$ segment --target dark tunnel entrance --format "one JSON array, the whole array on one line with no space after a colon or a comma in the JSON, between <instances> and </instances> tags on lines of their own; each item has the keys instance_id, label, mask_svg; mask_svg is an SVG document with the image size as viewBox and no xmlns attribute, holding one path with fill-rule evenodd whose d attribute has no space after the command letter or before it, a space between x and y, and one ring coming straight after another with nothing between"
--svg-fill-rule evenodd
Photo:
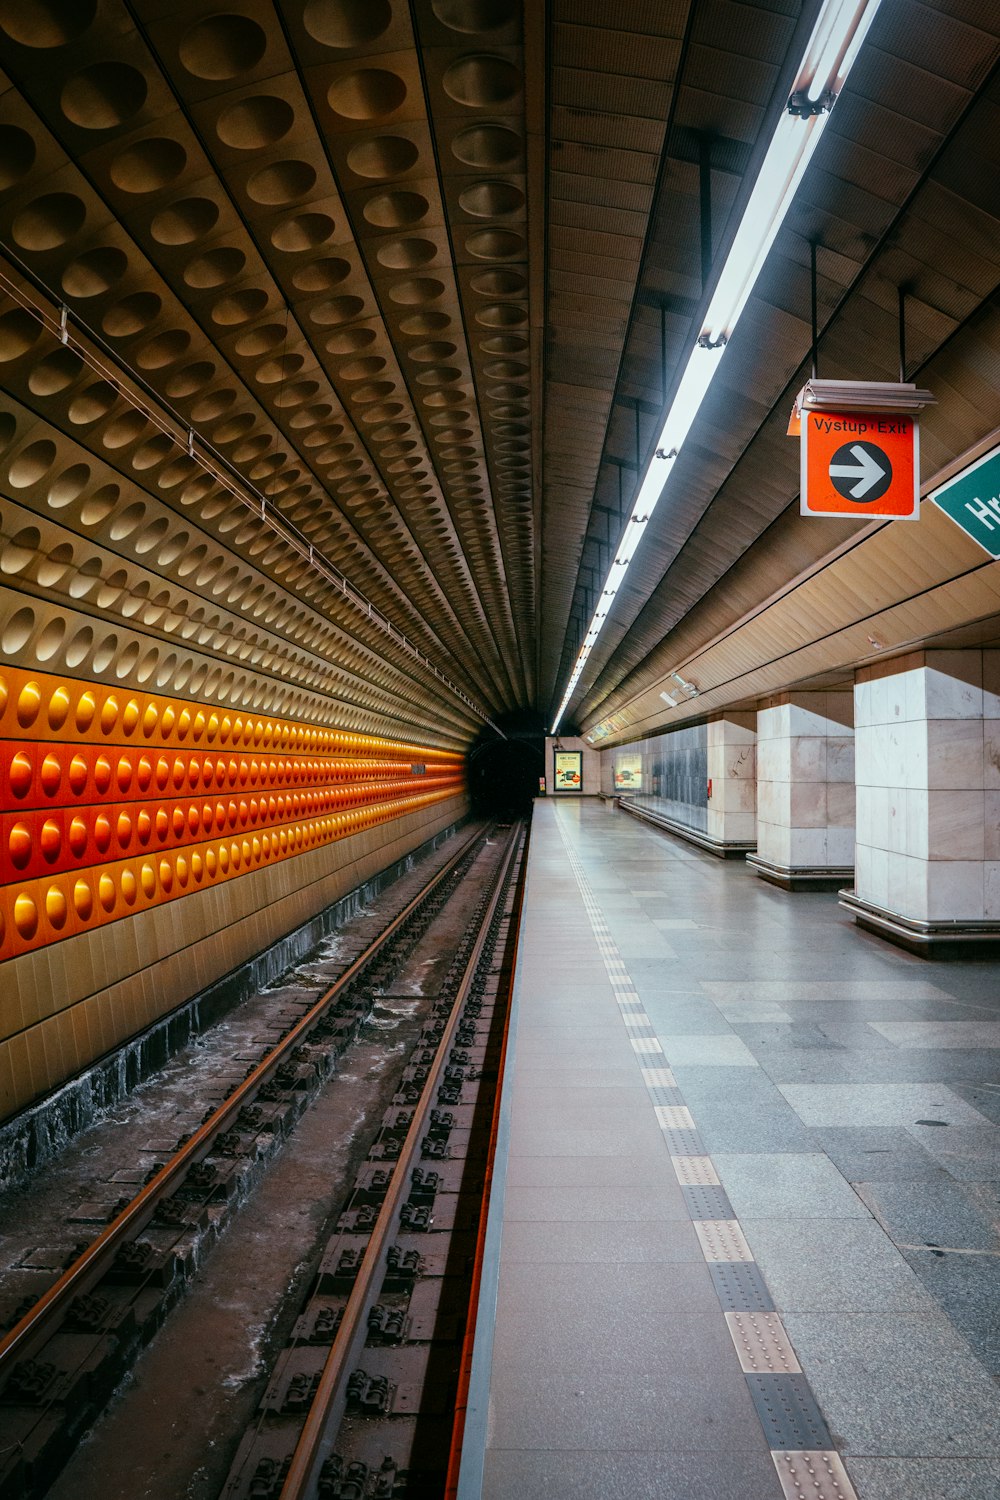
<instances>
[{"instance_id":1,"label":"dark tunnel entrance","mask_svg":"<svg viewBox=\"0 0 1000 1500\"><path fill-rule=\"evenodd\" d=\"M491 729L485 730L470 751L468 759L469 790L475 815L508 819L530 814L532 798L538 794L540 777L544 776L544 727L541 718L534 714L520 713L506 716L498 721L506 739L500 737Z\"/></svg>"}]
</instances>

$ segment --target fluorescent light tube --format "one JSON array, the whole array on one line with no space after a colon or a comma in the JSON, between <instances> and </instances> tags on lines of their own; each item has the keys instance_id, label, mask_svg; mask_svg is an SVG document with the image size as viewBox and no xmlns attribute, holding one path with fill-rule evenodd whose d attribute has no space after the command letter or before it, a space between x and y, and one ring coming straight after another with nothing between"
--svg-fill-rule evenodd
<instances>
[{"instance_id":1,"label":"fluorescent light tube","mask_svg":"<svg viewBox=\"0 0 1000 1500\"><path fill-rule=\"evenodd\" d=\"M787 113L779 120L711 299L699 340L691 351L651 459L637 491L623 541L609 570L602 597L615 595L665 487L677 455L686 438L817 145L831 110L882 0L824 0L805 52ZM609 614L609 601L593 616L556 715L554 733L579 681L584 665Z\"/></svg>"}]
</instances>

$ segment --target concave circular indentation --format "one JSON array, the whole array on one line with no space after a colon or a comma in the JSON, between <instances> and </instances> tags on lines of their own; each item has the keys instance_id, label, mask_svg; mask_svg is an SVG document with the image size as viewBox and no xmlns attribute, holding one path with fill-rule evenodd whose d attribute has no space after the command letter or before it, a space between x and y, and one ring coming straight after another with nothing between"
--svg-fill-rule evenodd
<instances>
[{"instance_id":1,"label":"concave circular indentation","mask_svg":"<svg viewBox=\"0 0 1000 1500\"><path fill-rule=\"evenodd\" d=\"M303 25L313 39L323 45L344 50L359 47L374 40L386 31L391 21L391 7L387 0L307 0L303 13Z\"/></svg>"},{"instance_id":2,"label":"concave circular indentation","mask_svg":"<svg viewBox=\"0 0 1000 1500\"><path fill-rule=\"evenodd\" d=\"M134 356L137 364L143 369L159 369L174 362L186 352L191 342L190 334L186 330L175 329L167 331L151 340L140 348Z\"/></svg>"},{"instance_id":3,"label":"concave circular indentation","mask_svg":"<svg viewBox=\"0 0 1000 1500\"><path fill-rule=\"evenodd\" d=\"M242 357L256 357L268 352L279 345L285 339L285 330L282 324L273 323L247 332L236 341L235 352Z\"/></svg>"},{"instance_id":4,"label":"concave circular indentation","mask_svg":"<svg viewBox=\"0 0 1000 1500\"><path fill-rule=\"evenodd\" d=\"M382 372L385 368L386 360L380 356L369 356L349 361L342 365L338 373L342 379L349 381L367 379Z\"/></svg>"},{"instance_id":5,"label":"concave circular indentation","mask_svg":"<svg viewBox=\"0 0 1000 1500\"><path fill-rule=\"evenodd\" d=\"M450 384L462 378L462 372L459 368L452 366L442 366L438 365L426 371L419 373L416 378L419 384L427 386L437 386L443 384Z\"/></svg>"},{"instance_id":6,"label":"concave circular indentation","mask_svg":"<svg viewBox=\"0 0 1000 1500\"><path fill-rule=\"evenodd\" d=\"M213 229L219 218L219 209L216 203L204 197L194 197L179 200L155 215L151 224L151 233L158 243L166 245L181 245L190 243L206 235Z\"/></svg>"},{"instance_id":7,"label":"concave circular indentation","mask_svg":"<svg viewBox=\"0 0 1000 1500\"><path fill-rule=\"evenodd\" d=\"M196 289L204 289L219 286L231 280L243 270L247 259L244 252L236 247L219 247L196 258L188 264L183 273L185 284Z\"/></svg>"},{"instance_id":8,"label":"concave circular indentation","mask_svg":"<svg viewBox=\"0 0 1000 1500\"><path fill-rule=\"evenodd\" d=\"M364 68L335 79L328 89L327 98L333 112L343 118L359 121L368 121L386 118L400 108L405 100L407 92L405 81L397 74L384 69Z\"/></svg>"},{"instance_id":9,"label":"concave circular indentation","mask_svg":"<svg viewBox=\"0 0 1000 1500\"><path fill-rule=\"evenodd\" d=\"M432 8L435 15L444 25L453 30L470 34L498 29L510 23L518 13L517 0L432 0Z\"/></svg>"},{"instance_id":10,"label":"concave circular indentation","mask_svg":"<svg viewBox=\"0 0 1000 1500\"><path fill-rule=\"evenodd\" d=\"M21 248L37 252L47 251L62 245L80 230L86 218L86 209L82 200L73 193L56 192L44 195L33 201L15 217L12 228L13 239Z\"/></svg>"},{"instance_id":11,"label":"concave circular indentation","mask_svg":"<svg viewBox=\"0 0 1000 1500\"><path fill-rule=\"evenodd\" d=\"M504 181L491 180L473 183L461 192L459 199L460 206L467 213L475 217L490 218L519 211L524 205L524 193L515 185Z\"/></svg>"},{"instance_id":12,"label":"concave circular indentation","mask_svg":"<svg viewBox=\"0 0 1000 1500\"><path fill-rule=\"evenodd\" d=\"M524 324L527 320L527 311L517 304L507 303L487 304L475 313L477 322L484 326L500 328L509 327L516 327Z\"/></svg>"},{"instance_id":13,"label":"concave circular indentation","mask_svg":"<svg viewBox=\"0 0 1000 1500\"><path fill-rule=\"evenodd\" d=\"M35 161L36 149L32 136L26 131L16 125L5 125L0 128L0 190L5 190L25 176L30 170Z\"/></svg>"},{"instance_id":14,"label":"concave circular indentation","mask_svg":"<svg viewBox=\"0 0 1000 1500\"><path fill-rule=\"evenodd\" d=\"M192 76L208 81L228 80L255 68L265 54L267 43L266 34L258 24L246 16L231 14L218 14L200 21L188 30L180 43L179 54L182 64Z\"/></svg>"},{"instance_id":15,"label":"concave circular indentation","mask_svg":"<svg viewBox=\"0 0 1000 1500\"><path fill-rule=\"evenodd\" d=\"M146 79L138 69L119 61L105 61L91 65L70 78L63 87L60 103L65 117L80 128L95 130L111 129L125 122L140 110L146 101L147 91Z\"/></svg>"},{"instance_id":16,"label":"concave circular indentation","mask_svg":"<svg viewBox=\"0 0 1000 1500\"><path fill-rule=\"evenodd\" d=\"M278 250L288 253L297 253L320 246L333 237L336 227L333 219L323 213L305 213L283 222L272 231L271 242Z\"/></svg>"},{"instance_id":17,"label":"concave circular indentation","mask_svg":"<svg viewBox=\"0 0 1000 1500\"><path fill-rule=\"evenodd\" d=\"M10 465L8 479L13 488L22 489L27 488L38 482L51 467L56 457L56 444L49 439L42 439L27 446Z\"/></svg>"},{"instance_id":18,"label":"concave circular indentation","mask_svg":"<svg viewBox=\"0 0 1000 1500\"><path fill-rule=\"evenodd\" d=\"M379 136L374 139L359 143L349 150L347 156L348 167L357 175L372 180L385 180L399 175L411 169L418 160L419 150L415 143L405 137L393 136Z\"/></svg>"},{"instance_id":19,"label":"concave circular indentation","mask_svg":"<svg viewBox=\"0 0 1000 1500\"><path fill-rule=\"evenodd\" d=\"M426 277L410 279L395 283L388 291L389 299L400 305L419 305L432 302L442 295L445 289L444 284L435 278Z\"/></svg>"},{"instance_id":20,"label":"concave circular indentation","mask_svg":"<svg viewBox=\"0 0 1000 1500\"><path fill-rule=\"evenodd\" d=\"M110 411L118 397L118 391L108 381L97 381L87 388L71 402L68 413L70 421L75 425L85 425L100 419Z\"/></svg>"},{"instance_id":21,"label":"concave circular indentation","mask_svg":"<svg viewBox=\"0 0 1000 1500\"><path fill-rule=\"evenodd\" d=\"M520 353L526 351L528 347L528 341L526 337L518 335L500 335L481 342L480 347L484 352L492 354L507 354Z\"/></svg>"},{"instance_id":22,"label":"concave circular indentation","mask_svg":"<svg viewBox=\"0 0 1000 1500\"><path fill-rule=\"evenodd\" d=\"M456 102L470 108L491 108L508 102L515 98L521 87L520 71L506 58L489 54L473 54L458 58L445 70L442 82L445 93Z\"/></svg>"},{"instance_id":23,"label":"concave circular indentation","mask_svg":"<svg viewBox=\"0 0 1000 1500\"><path fill-rule=\"evenodd\" d=\"M252 429L255 424L255 420L251 413L241 413L228 420L215 430L213 434L213 442L219 445L226 445L239 439Z\"/></svg>"},{"instance_id":24,"label":"concave circular indentation","mask_svg":"<svg viewBox=\"0 0 1000 1500\"><path fill-rule=\"evenodd\" d=\"M259 366L256 372L255 377L258 382L264 384L276 384L298 373L304 363L304 356L294 353L290 353L278 358L266 361Z\"/></svg>"},{"instance_id":25,"label":"concave circular indentation","mask_svg":"<svg viewBox=\"0 0 1000 1500\"><path fill-rule=\"evenodd\" d=\"M497 268L481 272L472 277L470 283L473 289L482 295L494 297L522 294L526 287L526 279L521 273L510 269Z\"/></svg>"},{"instance_id":26,"label":"concave circular indentation","mask_svg":"<svg viewBox=\"0 0 1000 1500\"><path fill-rule=\"evenodd\" d=\"M488 363L485 367L485 374L492 379L524 378L528 372L528 366L520 361L500 360Z\"/></svg>"},{"instance_id":27,"label":"concave circular indentation","mask_svg":"<svg viewBox=\"0 0 1000 1500\"><path fill-rule=\"evenodd\" d=\"M45 49L62 46L82 35L92 23L96 12L96 0L3 0L0 4L0 27L13 40L27 47Z\"/></svg>"},{"instance_id":28,"label":"concave circular indentation","mask_svg":"<svg viewBox=\"0 0 1000 1500\"><path fill-rule=\"evenodd\" d=\"M303 196L312 189L316 181L316 170L307 162L292 159L272 163L253 174L247 181L247 195L256 202L263 205L280 206Z\"/></svg>"},{"instance_id":29,"label":"concave circular indentation","mask_svg":"<svg viewBox=\"0 0 1000 1500\"><path fill-rule=\"evenodd\" d=\"M456 351L456 345L450 342L440 341L435 341L414 346L408 351L411 358L418 363L431 363L452 357Z\"/></svg>"},{"instance_id":30,"label":"concave circular indentation","mask_svg":"<svg viewBox=\"0 0 1000 1500\"><path fill-rule=\"evenodd\" d=\"M318 303L309 309L309 317L312 322L321 327L335 326L348 322L363 311L364 303L362 298L351 295L344 295Z\"/></svg>"},{"instance_id":31,"label":"concave circular indentation","mask_svg":"<svg viewBox=\"0 0 1000 1500\"><path fill-rule=\"evenodd\" d=\"M34 394L44 397L52 396L63 390L75 380L83 366L82 358L69 348L60 348L34 365L28 380L29 388Z\"/></svg>"},{"instance_id":32,"label":"concave circular indentation","mask_svg":"<svg viewBox=\"0 0 1000 1500\"><path fill-rule=\"evenodd\" d=\"M171 377L166 384L166 394L172 399L181 399L196 394L215 376L215 366L208 361L197 361Z\"/></svg>"},{"instance_id":33,"label":"concave circular indentation","mask_svg":"<svg viewBox=\"0 0 1000 1500\"><path fill-rule=\"evenodd\" d=\"M351 266L346 260L334 257L319 259L301 268L292 276L293 283L298 290L309 293L324 291L340 283L350 274Z\"/></svg>"},{"instance_id":34,"label":"concave circular indentation","mask_svg":"<svg viewBox=\"0 0 1000 1500\"><path fill-rule=\"evenodd\" d=\"M376 340L376 332L372 327L361 326L344 330L327 338L325 349L332 354L347 354L356 353L370 346Z\"/></svg>"},{"instance_id":35,"label":"concave circular indentation","mask_svg":"<svg viewBox=\"0 0 1000 1500\"><path fill-rule=\"evenodd\" d=\"M47 497L49 506L54 509L64 508L77 499L84 490L90 478L90 467L83 463L70 466L55 478L50 485Z\"/></svg>"},{"instance_id":36,"label":"concave circular indentation","mask_svg":"<svg viewBox=\"0 0 1000 1500\"><path fill-rule=\"evenodd\" d=\"M151 137L132 144L112 161L109 172L112 182L122 191L134 194L143 194L161 189L176 179L185 168L187 160L186 151L180 143L170 138Z\"/></svg>"},{"instance_id":37,"label":"concave circular indentation","mask_svg":"<svg viewBox=\"0 0 1000 1500\"><path fill-rule=\"evenodd\" d=\"M520 161L522 149L521 139L516 132L504 126L492 124L478 124L467 127L453 139L451 148L454 155L463 164L482 169L497 169L511 167Z\"/></svg>"},{"instance_id":38,"label":"concave circular indentation","mask_svg":"<svg viewBox=\"0 0 1000 1500\"><path fill-rule=\"evenodd\" d=\"M213 306L211 315L214 322L222 326L237 326L259 315L267 307L268 297L266 292L259 288L247 288L229 296L223 297Z\"/></svg>"},{"instance_id":39,"label":"concave circular indentation","mask_svg":"<svg viewBox=\"0 0 1000 1500\"><path fill-rule=\"evenodd\" d=\"M525 255L525 244L523 236L513 231L493 228L477 230L466 238L466 248L469 253L480 259L508 259Z\"/></svg>"},{"instance_id":40,"label":"concave circular indentation","mask_svg":"<svg viewBox=\"0 0 1000 1500\"><path fill-rule=\"evenodd\" d=\"M67 296L84 299L107 292L124 274L128 265L126 254L116 247L106 246L89 250L68 265L61 276L62 287Z\"/></svg>"},{"instance_id":41,"label":"concave circular indentation","mask_svg":"<svg viewBox=\"0 0 1000 1500\"><path fill-rule=\"evenodd\" d=\"M449 314L441 312L426 311L409 316L400 323L400 328L403 333L409 336L423 337L437 333L449 327L452 321Z\"/></svg>"},{"instance_id":42,"label":"concave circular indentation","mask_svg":"<svg viewBox=\"0 0 1000 1500\"><path fill-rule=\"evenodd\" d=\"M409 237L404 239L384 241L379 244L376 253L379 263L390 269L401 270L417 269L429 264L436 258L438 251L433 241L416 237Z\"/></svg>"},{"instance_id":43,"label":"concave circular indentation","mask_svg":"<svg viewBox=\"0 0 1000 1500\"><path fill-rule=\"evenodd\" d=\"M288 101L275 96L257 95L240 101L223 112L216 123L216 132L222 143L235 149L261 149L277 142L287 134L294 122L294 111Z\"/></svg>"},{"instance_id":44,"label":"concave circular indentation","mask_svg":"<svg viewBox=\"0 0 1000 1500\"><path fill-rule=\"evenodd\" d=\"M137 333L154 322L161 309L161 300L157 293L150 292L138 292L126 297L109 309L102 320L102 330L112 337L126 337Z\"/></svg>"},{"instance_id":45,"label":"concave circular indentation","mask_svg":"<svg viewBox=\"0 0 1000 1500\"><path fill-rule=\"evenodd\" d=\"M407 227L416 224L427 215L429 205L427 200L421 193L399 190L380 193L371 197L364 206L363 213L366 220L379 228L392 229Z\"/></svg>"}]
</instances>

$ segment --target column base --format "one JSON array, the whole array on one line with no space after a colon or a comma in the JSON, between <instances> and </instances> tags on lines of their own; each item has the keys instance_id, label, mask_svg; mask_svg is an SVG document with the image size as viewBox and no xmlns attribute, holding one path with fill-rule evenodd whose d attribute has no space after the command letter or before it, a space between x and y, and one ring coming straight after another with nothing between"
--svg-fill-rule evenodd
<instances>
[{"instance_id":1,"label":"column base","mask_svg":"<svg viewBox=\"0 0 1000 1500\"><path fill-rule=\"evenodd\" d=\"M921 921L890 912L858 897L854 890L841 890L839 904L853 915L859 926L919 956L931 959L994 956L1000 948L1000 921L956 920Z\"/></svg>"},{"instance_id":2,"label":"column base","mask_svg":"<svg viewBox=\"0 0 1000 1500\"><path fill-rule=\"evenodd\" d=\"M747 863L759 877L789 892L812 890L817 891L828 891L839 890L854 877L853 867L796 867L774 863L763 858L757 853L747 854Z\"/></svg>"},{"instance_id":3,"label":"column base","mask_svg":"<svg viewBox=\"0 0 1000 1500\"><path fill-rule=\"evenodd\" d=\"M757 848L754 841L720 840L701 830L694 829L673 819L645 808L632 805L620 798L617 805L629 815L685 840L718 857L728 859L741 859Z\"/></svg>"}]
</instances>

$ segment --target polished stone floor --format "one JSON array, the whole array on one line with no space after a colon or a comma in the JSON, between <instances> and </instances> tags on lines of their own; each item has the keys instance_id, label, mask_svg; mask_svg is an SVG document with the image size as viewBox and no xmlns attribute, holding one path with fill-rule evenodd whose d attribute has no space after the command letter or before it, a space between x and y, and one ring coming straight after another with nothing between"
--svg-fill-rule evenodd
<instances>
[{"instance_id":1,"label":"polished stone floor","mask_svg":"<svg viewBox=\"0 0 1000 1500\"><path fill-rule=\"evenodd\" d=\"M787 1388L804 1382L860 1500L998 1500L1000 1486L1000 963L926 963L860 931L830 894L787 894L760 881L740 862L722 862L592 799L537 802L498 1160L461 1496L618 1500L777 1500L784 1493L772 1452L814 1445L767 1428L727 1327L714 1254L758 1273L801 1371ZM686 1156L705 1164L715 1198L693 1199L673 1163ZM727 1251L707 1250L703 1218L735 1223Z\"/></svg>"}]
</instances>

